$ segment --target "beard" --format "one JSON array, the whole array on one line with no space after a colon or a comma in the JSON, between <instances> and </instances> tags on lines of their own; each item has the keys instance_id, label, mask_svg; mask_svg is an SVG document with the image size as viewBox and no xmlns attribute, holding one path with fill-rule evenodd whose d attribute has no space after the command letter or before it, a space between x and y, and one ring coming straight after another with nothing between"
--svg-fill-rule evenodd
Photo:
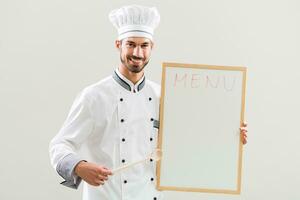
<instances>
[{"instance_id":1,"label":"beard","mask_svg":"<svg viewBox=\"0 0 300 200\"><path fill-rule=\"evenodd\" d=\"M134 56L126 56L126 62L121 56L120 54L120 59L122 63L130 72L134 73L138 73L142 71L149 62L149 58L148 60L143 60L145 59ZM132 59L131 58L143 61L144 63L140 64L142 65L137 65L131 64L128 62Z\"/></svg>"}]
</instances>

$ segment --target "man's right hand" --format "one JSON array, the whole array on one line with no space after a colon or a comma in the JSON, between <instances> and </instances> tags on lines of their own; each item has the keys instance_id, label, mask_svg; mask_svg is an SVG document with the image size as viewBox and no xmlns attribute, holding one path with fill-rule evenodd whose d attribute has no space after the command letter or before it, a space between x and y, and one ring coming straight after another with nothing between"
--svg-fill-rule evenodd
<instances>
[{"instance_id":1,"label":"man's right hand","mask_svg":"<svg viewBox=\"0 0 300 200\"><path fill-rule=\"evenodd\" d=\"M102 166L97 165L93 163L91 163L84 161L80 161L76 166L74 172L75 170L75 174L80 177L85 181L91 185L95 186L99 186L104 184L104 182L108 180L108 175L112 175L112 172L108 169Z\"/></svg>"}]
</instances>

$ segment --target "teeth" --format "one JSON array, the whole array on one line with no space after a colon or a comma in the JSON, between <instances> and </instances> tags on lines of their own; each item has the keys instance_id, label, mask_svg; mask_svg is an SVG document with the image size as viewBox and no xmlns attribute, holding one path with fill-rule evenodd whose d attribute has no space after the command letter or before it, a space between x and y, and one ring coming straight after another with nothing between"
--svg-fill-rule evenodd
<instances>
[{"instance_id":1,"label":"teeth","mask_svg":"<svg viewBox=\"0 0 300 200\"><path fill-rule=\"evenodd\" d=\"M130 59L135 62L140 62L142 60Z\"/></svg>"}]
</instances>

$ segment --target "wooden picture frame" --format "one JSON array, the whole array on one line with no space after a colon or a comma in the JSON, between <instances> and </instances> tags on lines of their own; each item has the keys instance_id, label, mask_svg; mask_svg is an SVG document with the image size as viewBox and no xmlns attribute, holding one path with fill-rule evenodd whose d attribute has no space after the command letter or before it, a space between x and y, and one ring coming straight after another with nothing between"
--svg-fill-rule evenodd
<instances>
[{"instance_id":1,"label":"wooden picture frame","mask_svg":"<svg viewBox=\"0 0 300 200\"><path fill-rule=\"evenodd\" d=\"M234 194L240 194L241 190L242 156L242 145L240 132L239 128L242 124L244 120L246 77L247 67L220 66L178 63L163 63L162 82L160 106L160 123L158 143L158 148L162 150L162 158L157 164L157 190L164 190L217 193Z\"/></svg>"}]
</instances>

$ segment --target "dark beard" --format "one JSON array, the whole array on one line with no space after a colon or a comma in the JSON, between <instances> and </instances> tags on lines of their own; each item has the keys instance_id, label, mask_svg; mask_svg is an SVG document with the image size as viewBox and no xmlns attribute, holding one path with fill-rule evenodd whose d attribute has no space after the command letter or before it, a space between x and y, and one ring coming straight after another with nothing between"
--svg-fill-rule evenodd
<instances>
[{"instance_id":1,"label":"dark beard","mask_svg":"<svg viewBox=\"0 0 300 200\"><path fill-rule=\"evenodd\" d=\"M134 73L138 73L142 71L149 62L149 59L143 66L139 67L135 65L126 64L124 60L123 60L121 56L120 55L120 59L122 63L130 72ZM127 57L127 60L129 60L129 57Z\"/></svg>"}]
</instances>

